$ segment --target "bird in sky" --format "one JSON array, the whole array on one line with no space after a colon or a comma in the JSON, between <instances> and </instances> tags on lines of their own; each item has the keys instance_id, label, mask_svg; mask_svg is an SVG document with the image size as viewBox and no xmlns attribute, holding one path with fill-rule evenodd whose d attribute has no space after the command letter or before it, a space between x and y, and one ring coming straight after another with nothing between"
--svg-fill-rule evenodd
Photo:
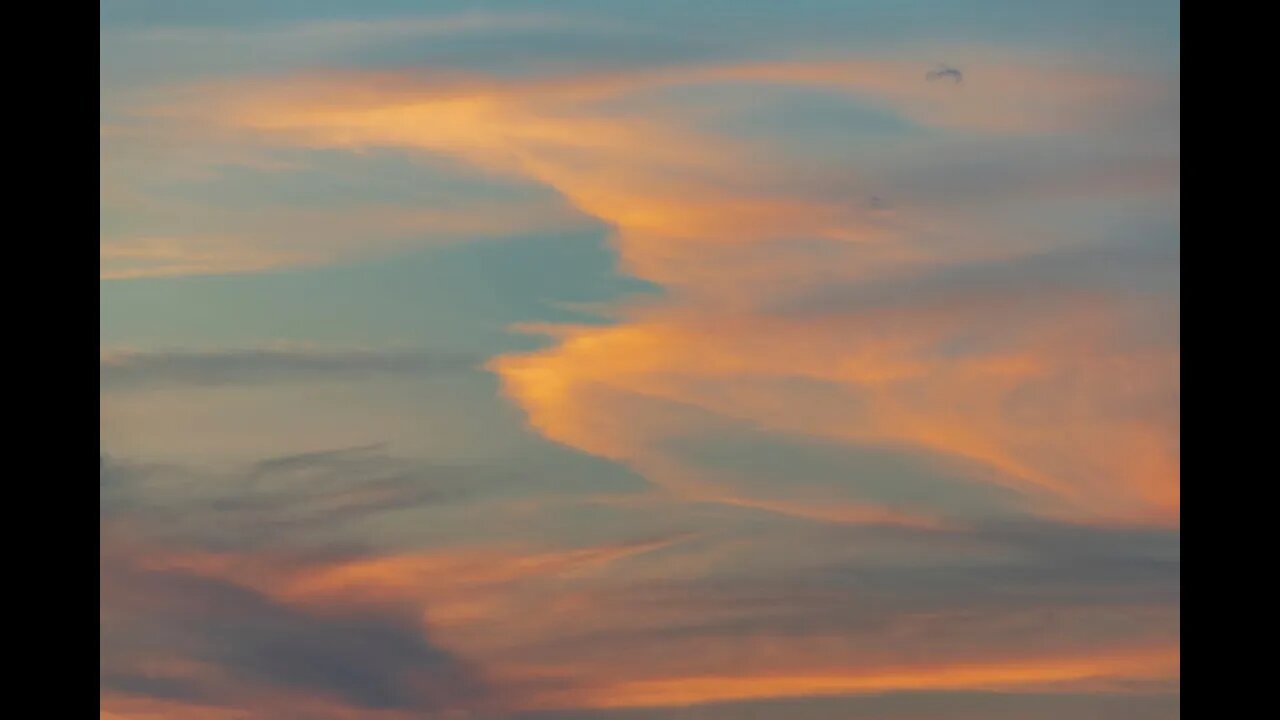
<instances>
[{"instance_id":1,"label":"bird in sky","mask_svg":"<svg viewBox=\"0 0 1280 720\"><path fill-rule=\"evenodd\" d=\"M951 79L956 84L960 84L963 79L963 73L958 69L945 65L940 64L937 69L930 71L926 74L926 80L931 81L947 78Z\"/></svg>"}]
</instances>

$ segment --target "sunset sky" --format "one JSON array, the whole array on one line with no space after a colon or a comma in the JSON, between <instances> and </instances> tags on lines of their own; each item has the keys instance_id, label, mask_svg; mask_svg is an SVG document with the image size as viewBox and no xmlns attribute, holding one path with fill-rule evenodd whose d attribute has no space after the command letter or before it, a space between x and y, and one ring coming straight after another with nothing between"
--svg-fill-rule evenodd
<instances>
[{"instance_id":1,"label":"sunset sky","mask_svg":"<svg viewBox=\"0 0 1280 720\"><path fill-rule=\"evenodd\" d=\"M1179 716L1179 8L1175 0L491 0L102 0L100 57L101 720L1164 720Z\"/></svg>"}]
</instances>

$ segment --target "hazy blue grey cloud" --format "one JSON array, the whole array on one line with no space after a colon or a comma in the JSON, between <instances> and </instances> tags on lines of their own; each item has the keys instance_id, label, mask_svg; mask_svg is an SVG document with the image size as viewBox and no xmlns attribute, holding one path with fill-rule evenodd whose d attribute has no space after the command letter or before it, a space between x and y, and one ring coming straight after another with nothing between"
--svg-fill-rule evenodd
<instances>
[{"instance_id":1,"label":"hazy blue grey cloud","mask_svg":"<svg viewBox=\"0 0 1280 720\"><path fill-rule=\"evenodd\" d=\"M284 545L296 548L352 551L410 549L466 538L476 542L503 542L535 535L586 543L616 533L620 524L652 524L653 518L591 503L591 499L626 495L647 487L641 478L602 461L548 446L514 457L494 457L483 463L452 463L400 456L383 443L263 458L255 462L215 468L198 464L148 463L104 453L100 465L100 508L103 519L124 519L139 532L156 539L215 549L239 550ZM520 524L475 522L474 517L534 500L575 513L573 524L554 514L523 515ZM684 526L679 518L670 518L677 531Z\"/></svg>"},{"instance_id":2,"label":"hazy blue grey cloud","mask_svg":"<svg viewBox=\"0 0 1280 720\"><path fill-rule=\"evenodd\" d=\"M821 666L825 649L840 647L832 656L849 669L1006 658L1034 644L1038 652L1070 654L1101 644L1122 648L1176 642L1179 607L1179 565L1176 532L1143 528L1098 529L1038 521L1019 525L993 524L960 531L925 531L903 528L844 527L798 524L756 531L740 560L722 556L720 570L704 577L653 577L574 588L590 597L593 609L610 608L611 624L569 625L521 651L546 662L604 660L604 653L623 653L630 657L655 657L713 647L740 647L746 664L758 639L812 649L814 666ZM949 550L945 563L926 559L943 546ZM886 558L876 554L887 545L897 548ZM1171 692L1169 687L1147 687L1147 691Z\"/></svg>"},{"instance_id":3,"label":"hazy blue grey cloud","mask_svg":"<svg viewBox=\"0 0 1280 720\"><path fill-rule=\"evenodd\" d=\"M867 646L891 647L893 626L907 620L935 618L934 653L941 657L949 646L962 648L984 636L996 644L1001 636L989 626L1020 616L1062 616L1036 628L1047 639L1068 627L1071 612L1122 615L1144 608L1164 616L1176 615L1179 605L1180 564L1175 533L1134 528L1102 531L1044 523L1016 528L993 526L955 533L894 529L831 530L824 542L873 546L895 536L920 546L981 547L1005 559L993 560L989 554L943 564L895 565L854 558L799 558L792 569L740 570L730 575L690 581L641 581L605 592L600 601L616 592L615 602L633 604L642 617L650 610L684 607L683 620L658 628L638 628L632 633L603 630L603 636L556 640L559 649L581 641L581 648L609 646L624 639L635 642L707 636L793 635L864 638ZM808 536L796 544L818 545L823 541ZM1076 630L1093 633L1086 623Z\"/></svg>"},{"instance_id":4,"label":"hazy blue grey cloud","mask_svg":"<svg viewBox=\"0 0 1280 720\"><path fill-rule=\"evenodd\" d=\"M915 267L854 283L821 285L777 303L770 310L781 315L808 316L844 315L870 311L944 306L958 296L991 306L992 320L1003 317L1021 317L1050 306L1078 299L1081 293L1122 296L1129 300L1140 300L1144 294L1166 311L1171 290L1176 291L1179 281L1180 250L1176 243L1141 237L1136 239L1047 251L1017 253L1003 258L939 266Z\"/></svg>"},{"instance_id":5,"label":"hazy blue grey cloud","mask_svg":"<svg viewBox=\"0 0 1280 720\"><path fill-rule=\"evenodd\" d=\"M402 375L417 376L465 372L478 366L483 358L466 353L378 350L244 349L245 350L117 352L105 353L100 361L100 383L103 390L131 389L168 385L190 385L205 386L250 383L296 381L323 378L345 378L384 375Z\"/></svg>"},{"instance_id":6,"label":"hazy blue grey cloud","mask_svg":"<svg viewBox=\"0 0 1280 720\"><path fill-rule=\"evenodd\" d=\"M103 457L100 469L100 509L104 518L129 517L138 530L155 536L213 548L245 548L289 539L303 546L339 542L345 525L386 512L460 502L496 487L499 478L476 469L418 463L390 456L377 445L271 458L246 467L223 471L167 465L132 464Z\"/></svg>"}]
</instances>

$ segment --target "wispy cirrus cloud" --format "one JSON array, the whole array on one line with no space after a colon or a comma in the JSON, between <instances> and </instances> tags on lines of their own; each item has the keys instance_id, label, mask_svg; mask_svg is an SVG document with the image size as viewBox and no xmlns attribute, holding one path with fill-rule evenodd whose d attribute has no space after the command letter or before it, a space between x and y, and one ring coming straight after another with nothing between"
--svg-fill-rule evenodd
<instances>
[{"instance_id":1,"label":"wispy cirrus cloud","mask_svg":"<svg viewBox=\"0 0 1280 720\"><path fill-rule=\"evenodd\" d=\"M1091 133L1108 126L1118 133L1159 96L1133 78L1081 70L1039 69L1022 59L984 65L990 86L941 89L918 81L907 62L863 59L845 62L750 64L530 81L425 79L407 75L311 77L282 88L269 84L221 95L225 122L313 147L399 146L429 150L548 185L580 211L614 226L623 269L670 290L671 300L639 306L618 326L555 329L558 346L537 353L499 358L492 366L541 432L573 447L625 462L664 487L732 502L758 502L725 490L660 449L662 438L683 432L685 407L792 433L845 441L913 444L987 465L997 483L1025 492L1038 513L1165 522L1176 516L1177 451L1169 415L1178 370L1173 346L1123 347L1129 308L1145 321L1144 299L1101 293L1072 279L1040 303L1041 289L1019 285L1015 304L967 283L946 285L964 267L1079 245L1077 237L1019 238L1017 226L927 207L886 220L862 205L787 193L784 175L761 183L773 171L749 159L731 139L711 137L656 115L604 112L593 103L655 86L714 82L799 83L867 96L915 120L960 132ZM878 276L931 287L900 308L824 310L810 317L771 317L753 308L800 288L836 287ZM831 390L830 414L800 413L789 380L826 384ZM1102 402L1127 393L1140 414L1109 415ZM1011 411L1017 397L1037 396L1040 420Z\"/></svg>"}]
</instances>

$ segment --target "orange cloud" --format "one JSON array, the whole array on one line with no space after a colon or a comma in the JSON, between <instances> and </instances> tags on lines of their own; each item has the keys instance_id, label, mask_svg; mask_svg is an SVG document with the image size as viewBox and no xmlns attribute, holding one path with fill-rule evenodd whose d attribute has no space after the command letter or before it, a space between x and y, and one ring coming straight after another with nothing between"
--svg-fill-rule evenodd
<instances>
[{"instance_id":1,"label":"orange cloud","mask_svg":"<svg viewBox=\"0 0 1280 720\"><path fill-rule=\"evenodd\" d=\"M806 85L867 98L916 122L969 132L1063 133L1097 128L1150 99L1135 78L994 62L973 64L963 89L926 85L915 62L859 60L717 66L526 81L356 73L246 84L211 96L215 120L275 141L327 148L399 147L439 154L552 187L572 209L612 226L622 270L660 285L666 295L615 308L612 325L545 327L553 342L545 349L495 358L490 365L535 430L552 441L633 467L673 500L712 502L822 522L953 531L959 524L934 508L900 507L871 498L807 495L783 481L771 495L682 455L674 446L734 426L790 437L935 453L979 467L972 479L1016 491L1033 513L1080 522L1176 524L1179 505L1177 348L1131 341L1133 297L1086 288L956 287L937 280L942 271L993 261L1015 262L1037 248L989 223L932 209L885 212L801 190L807 170L778 148L753 146L692 129L674 107L646 105L630 112L600 103L677 85L741 82ZM947 638L930 632L928 611L898 613L873 628L770 628L770 600L736 605L678 584L688 576L707 577L725 550L690 551L645 574L644 562L679 545L684 537L574 549L463 548L311 563L302 559L126 548L143 570L177 570L253 588L275 601L317 613L350 607L408 611L444 647L480 664L511 693L510 705L540 709L656 707L761 699L929 690L1019 690L1177 677L1178 649L1127 614L1090 608L1062 610L1040 655L1028 656L999 646L1008 608L962 608L940 620L962 629ZM121 241L102 250L107 277L251 270L310 262L339 253L338 242L307 248L237 235ZM116 695L104 696L102 718L190 717L217 720L307 712L323 717L383 717L329 702L263 692L249 712ZM461 213L314 215L309 220L348 236L365 227L475 234L516 228L536 212L496 216L468 207ZM834 299L803 306L817 288L888 288L919 281L928 291ZM805 591L818 609L867 602L863 587L844 595L817 587L785 596L790 608ZM1070 634L1098 619L1133 632L1115 647ZM208 668L165 663L162 677L205 676ZM107 575L104 597L128 580Z\"/></svg>"},{"instance_id":2,"label":"orange cloud","mask_svg":"<svg viewBox=\"0 0 1280 720\"><path fill-rule=\"evenodd\" d=\"M621 413L618 396L642 397L698 408L788 434L864 443L911 444L985 464L997 471L990 479L1027 494L1046 514L1166 522L1177 516L1177 435L1168 422L1168 407L1142 408L1172 394L1177 385L1176 355L1109 353L1087 344L1114 330L1105 310L1083 306L1033 318L1072 327L1066 336L1015 327L1004 348L970 357L939 357L936 351L956 329L980 332L985 308L942 308L913 316L880 313L821 321L730 316L688 317L679 311L607 328L582 328L564 332L554 349L498 359L494 364L508 391L529 411L531 423L550 439L633 464L659 482L682 474L653 454L665 438L691 431L678 418L632 403ZM831 394L819 399L780 384L788 379L804 379L828 385ZM1115 418L1108 405L1133 414Z\"/></svg>"},{"instance_id":3,"label":"orange cloud","mask_svg":"<svg viewBox=\"0 0 1280 720\"><path fill-rule=\"evenodd\" d=\"M786 316L766 309L820 287L934 278L940 270L1032 254L1036 249L1006 232L953 213L891 213L785 189L806 173L776 148L749 146L690 128L667 106L630 113L598 103L666 86L741 81L811 85L868 98L918 121L983 132L1086 132L1122 121L1159 95L1134 77L977 57L963 89L922 82L918 65L888 59L711 66L523 81L390 74L314 76L211 93L221 121L285 141L327 148L402 147L439 153L548 185L579 211L612 226L622 270L663 286L669 295L622 313L616 325L560 328L550 349L494 359L492 366L534 427L552 440L630 465L661 486L701 498L828 519L842 515L739 493L661 449L665 441L697 434L705 416L727 418L769 431L826 440L917 447L989 468L981 479L1021 492L1033 512L1079 521L1176 523L1179 479L1176 427L1177 349L1126 349L1128 299L1113 292L955 289L901 303ZM891 517L870 501L843 515L852 523ZM822 393L798 392L796 382L826 388ZM927 513L903 516L907 523L930 523Z\"/></svg>"},{"instance_id":4,"label":"orange cloud","mask_svg":"<svg viewBox=\"0 0 1280 720\"><path fill-rule=\"evenodd\" d=\"M1014 691L1027 686L1061 685L1103 679L1166 679L1177 676L1180 655L1176 647L1134 649L1080 657L1023 658L992 663L886 668L841 672L829 670L800 675L690 676L624 682L604 687L570 691L561 695L552 694L535 701L535 706L551 708L627 708L684 706L720 702L929 690L995 690Z\"/></svg>"},{"instance_id":5,"label":"orange cloud","mask_svg":"<svg viewBox=\"0 0 1280 720\"><path fill-rule=\"evenodd\" d=\"M293 601L332 600L350 597L363 601L402 598L419 599L434 592L467 592L480 588L505 586L519 580L571 576L600 571L615 561L667 547L677 542L679 538L573 550L527 554L484 551L383 556L323 567L297 575L272 591L282 598Z\"/></svg>"}]
</instances>

